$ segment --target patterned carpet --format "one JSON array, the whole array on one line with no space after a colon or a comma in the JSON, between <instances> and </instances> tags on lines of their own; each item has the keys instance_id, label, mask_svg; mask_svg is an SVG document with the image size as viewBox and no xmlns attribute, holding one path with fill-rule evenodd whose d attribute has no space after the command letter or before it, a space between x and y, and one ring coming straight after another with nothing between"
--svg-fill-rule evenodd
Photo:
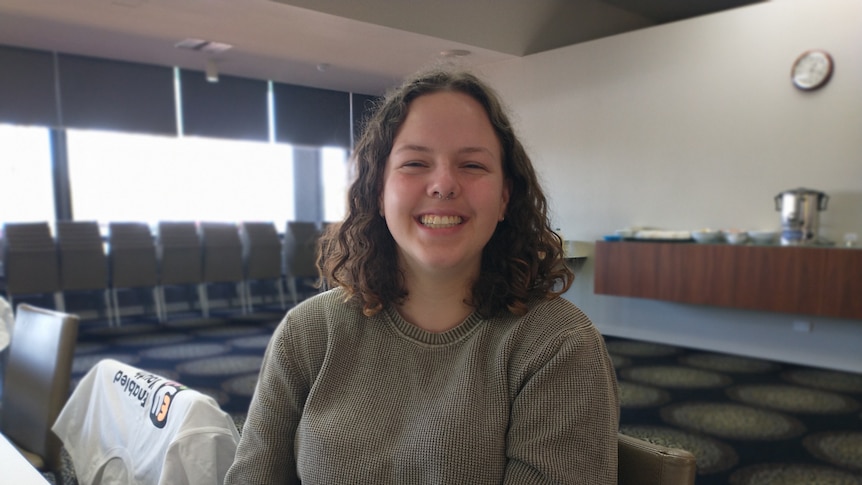
<instances>
[{"instance_id":1,"label":"patterned carpet","mask_svg":"<svg viewBox=\"0 0 862 485\"><path fill-rule=\"evenodd\" d=\"M672 447L687 449L696 455L698 467L697 483L701 485L718 484L750 485L759 484L792 485L835 484L862 485L862 375L824 370L715 353L696 351L665 345L612 338L606 338L607 346L618 372L621 400L621 432Z\"/></svg>"},{"instance_id":2,"label":"patterned carpet","mask_svg":"<svg viewBox=\"0 0 862 485\"><path fill-rule=\"evenodd\" d=\"M695 453L698 464L697 485L724 484L744 485L765 484L797 485L832 484L862 485L862 375L830 371L609 337L606 342L618 372L621 398L621 432ZM211 395L241 426L251 397L266 344L283 313L279 310L246 316L224 313L205 320L194 315L172 315L169 323L161 325L146 321L129 321L119 328L111 328L100 322L82 322L73 371L73 386L100 358L113 358L164 376Z\"/></svg>"},{"instance_id":3,"label":"patterned carpet","mask_svg":"<svg viewBox=\"0 0 862 485\"><path fill-rule=\"evenodd\" d=\"M227 314L223 315L214 314L207 319L194 315L172 315L166 324L144 321L125 323L119 327L108 327L103 324L81 325L72 372L72 388L98 360L112 358L173 380L212 396L225 411L237 416L244 416L251 399L265 348L273 331L283 316L282 312L267 312L250 315Z\"/></svg>"}]
</instances>

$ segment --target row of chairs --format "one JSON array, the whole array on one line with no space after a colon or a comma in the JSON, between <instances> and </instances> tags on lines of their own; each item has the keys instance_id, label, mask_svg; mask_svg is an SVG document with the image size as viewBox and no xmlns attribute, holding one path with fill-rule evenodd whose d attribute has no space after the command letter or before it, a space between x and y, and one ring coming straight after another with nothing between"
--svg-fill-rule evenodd
<instances>
[{"instance_id":1,"label":"row of chairs","mask_svg":"<svg viewBox=\"0 0 862 485\"><path fill-rule=\"evenodd\" d=\"M151 288L155 312L160 321L167 320L166 286L196 285L201 310L205 318L209 316L208 284L234 283L243 313L252 312L251 282L271 280L275 283L282 309L286 308L282 280L287 281L295 305L298 300L297 281L317 277L315 251L320 232L314 222L288 222L283 242L272 222L212 223L160 221L154 234L146 223L138 222L109 222L107 237L103 239L98 223L91 221L57 221L53 237L48 222L4 224L4 259L6 294L11 303L16 296L53 293L56 309L65 311L65 292L103 290L105 311L110 324L120 324L119 289Z\"/></svg>"}]
</instances>

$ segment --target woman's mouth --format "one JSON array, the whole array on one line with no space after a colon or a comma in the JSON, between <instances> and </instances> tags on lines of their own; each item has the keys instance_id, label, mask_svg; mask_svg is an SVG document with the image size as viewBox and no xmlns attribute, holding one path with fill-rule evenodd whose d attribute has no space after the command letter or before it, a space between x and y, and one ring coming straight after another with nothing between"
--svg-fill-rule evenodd
<instances>
[{"instance_id":1,"label":"woman's mouth","mask_svg":"<svg viewBox=\"0 0 862 485\"><path fill-rule=\"evenodd\" d=\"M421 215L419 221L423 226L434 229L454 227L458 225L462 222L462 218L459 216L451 216L429 215Z\"/></svg>"}]
</instances>

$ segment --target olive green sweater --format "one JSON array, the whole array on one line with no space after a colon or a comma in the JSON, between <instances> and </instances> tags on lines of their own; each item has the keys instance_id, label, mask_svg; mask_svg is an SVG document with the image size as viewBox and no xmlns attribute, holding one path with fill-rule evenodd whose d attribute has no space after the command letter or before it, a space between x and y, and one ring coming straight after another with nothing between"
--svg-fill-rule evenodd
<instances>
[{"instance_id":1,"label":"olive green sweater","mask_svg":"<svg viewBox=\"0 0 862 485\"><path fill-rule=\"evenodd\" d=\"M356 306L344 302L344 292L338 288L305 301L287 314L270 340L234 462L227 476L225 484L490 484L617 484L618 397L614 371L600 334L581 311L563 298L535 303L523 318L509 315L484 320L474 313L457 327L444 333L428 333L406 322L392 307L366 318Z\"/></svg>"}]
</instances>

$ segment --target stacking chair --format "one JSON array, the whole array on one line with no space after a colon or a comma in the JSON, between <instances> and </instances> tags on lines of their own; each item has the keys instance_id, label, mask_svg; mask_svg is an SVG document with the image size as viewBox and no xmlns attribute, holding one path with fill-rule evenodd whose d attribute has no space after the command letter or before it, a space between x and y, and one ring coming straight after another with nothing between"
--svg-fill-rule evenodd
<instances>
[{"instance_id":1,"label":"stacking chair","mask_svg":"<svg viewBox=\"0 0 862 485\"><path fill-rule=\"evenodd\" d=\"M274 280L278 292L281 308L286 310L282 280L282 257L281 242L274 224L270 222L242 222L240 226L240 237L242 241L246 298L251 312L252 308L251 281Z\"/></svg>"},{"instance_id":2,"label":"stacking chair","mask_svg":"<svg viewBox=\"0 0 862 485\"><path fill-rule=\"evenodd\" d=\"M209 284L220 283L235 283L236 292L239 297L243 314L247 313L249 309L246 299L242 254L243 249L236 224L230 223L202 222L199 228L199 233L202 249L202 269L201 298L203 302L208 302L207 288ZM209 317L208 308L208 303L206 303L205 317Z\"/></svg>"},{"instance_id":3,"label":"stacking chair","mask_svg":"<svg viewBox=\"0 0 862 485\"><path fill-rule=\"evenodd\" d=\"M305 285L310 278L316 280L320 276L316 262L316 251L320 233L315 223L310 222L288 221L284 241L284 249L285 277L295 306L298 302L298 293L297 282Z\"/></svg>"},{"instance_id":4,"label":"stacking chair","mask_svg":"<svg viewBox=\"0 0 862 485\"><path fill-rule=\"evenodd\" d=\"M209 310L205 308L206 303L201 294L200 287L202 280L202 266L201 245L195 222L182 222L164 221L158 223L157 240L157 252L159 259L160 270L159 277L159 288L161 299L165 304L164 309L164 317L167 318L167 306L164 291L165 286L175 285L184 286L193 285L197 287L202 311L207 315Z\"/></svg>"},{"instance_id":5,"label":"stacking chair","mask_svg":"<svg viewBox=\"0 0 862 485\"><path fill-rule=\"evenodd\" d=\"M10 439L34 467L57 474L61 466L60 454L61 442L51 431L51 427L69 396L70 376L77 338L79 320L77 316L51 310L44 309L22 303L17 306L13 333L5 368L2 421L0 425L3 434Z\"/></svg>"},{"instance_id":6,"label":"stacking chair","mask_svg":"<svg viewBox=\"0 0 862 485\"><path fill-rule=\"evenodd\" d=\"M106 314L108 321L112 322L112 307L110 295L108 288L108 264L103 242L98 223L94 221L56 221L56 237L59 254L61 287L64 294L73 291L89 291L100 290L103 294Z\"/></svg>"},{"instance_id":7,"label":"stacking chair","mask_svg":"<svg viewBox=\"0 0 862 485\"><path fill-rule=\"evenodd\" d=\"M158 320L162 323L166 317L164 311L158 276L158 263L154 238L148 225L141 222L111 222L109 226L109 261L110 289L114 311L115 323L121 325L118 297L118 289L125 288L152 288L152 298Z\"/></svg>"},{"instance_id":8,"label":"stacking chair","mask_svg":"<svg viewBox=\"0 0 862 485\"><path fill-rule=\"evenodd\" d=\"M670 448L630 436L618 433L618 485L691 485L695 484L696 464L696 457L687 450Z\"/></svg>"},{"instance_id":9,"label":"stacking chair","mask_svg":"<svg viewBox=\"0 0 862 485\"><path fill-rule=\"evenodd\" d=\"M5 223L4 228L4 265L7 299L14 307L14 297L24 295L53 294L55 310L63 311L65 305L61 288L59 262L56 244L47 221L34 223Z\"/></svg>"}]
</instances>

